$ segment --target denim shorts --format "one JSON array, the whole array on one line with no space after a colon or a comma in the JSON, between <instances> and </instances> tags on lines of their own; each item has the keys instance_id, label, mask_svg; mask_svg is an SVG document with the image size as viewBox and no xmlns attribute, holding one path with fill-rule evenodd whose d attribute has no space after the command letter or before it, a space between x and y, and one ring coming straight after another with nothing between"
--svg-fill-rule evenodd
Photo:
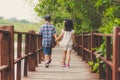
<instances>
[{"instance_id":1,"label":"denim shorts","mask_svg":"<svg viewBox=\"0 0 120 80\"><path fill-rule=\"evenodd\" d=\"M46 55L51 55L52 49L52 47L43 47L43 53Z\"/></svg>"}]
</instances>

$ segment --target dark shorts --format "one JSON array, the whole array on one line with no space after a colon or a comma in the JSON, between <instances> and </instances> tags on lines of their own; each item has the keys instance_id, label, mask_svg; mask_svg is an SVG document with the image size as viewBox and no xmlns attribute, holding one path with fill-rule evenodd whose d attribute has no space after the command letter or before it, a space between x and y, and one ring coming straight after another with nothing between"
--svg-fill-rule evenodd
<instances>
[{"instance_id":1,"label":"dark shorts","mask_svg":"<svg viewBox=\"0 0 120 80\"><path fill-rule=\"evenodd\" d=\"M43 47L43 53L46 55L51 55L52 49L52 47Z\"/></svg>"}]
</instances>

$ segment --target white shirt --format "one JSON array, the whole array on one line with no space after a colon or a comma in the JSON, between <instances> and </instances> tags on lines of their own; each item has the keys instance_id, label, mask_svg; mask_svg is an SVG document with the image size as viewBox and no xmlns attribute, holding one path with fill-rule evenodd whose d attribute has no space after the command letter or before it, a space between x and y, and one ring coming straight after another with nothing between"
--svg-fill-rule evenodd
<instances>
[{"instance_id":1,"label":"white shirt","mask_svg":"<svg viewBox=\"0 0 120 80\"><path fill-rule=\"evenodd\" d=\"M60 43L61 46L72 46L73 45L73 41L72 36L74 34L74 30L68 31L66 31L62 30L63 36L63 37Z\"/></svg>"}]
</instances>

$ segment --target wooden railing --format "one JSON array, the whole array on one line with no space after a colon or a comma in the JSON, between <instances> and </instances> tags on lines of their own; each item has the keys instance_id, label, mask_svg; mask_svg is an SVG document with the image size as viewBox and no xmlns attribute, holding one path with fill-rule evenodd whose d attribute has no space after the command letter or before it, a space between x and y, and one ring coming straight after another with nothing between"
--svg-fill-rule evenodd
<instances>
[{"instance_id":1,"label":"wooden railing","mask_svg":"<svg viewBox=\"0 0 120 80\"><path fill-rule=\"evenodd\" d=\"M28 71L35 71L35 66L36 68L41 61L42 53L41 39L41 36L37 34L33 31L25 32L16 32L14 31L14 27L12 26L0 26L0 80L21 80L21 75L22 77L21 73L22 75L27 77L28 75ZM23 60L24 62L24 66L22 67L23 71L21 70L21 66ZM16 68L15 70L15 66L16 64ZM16 76L15 74L16 72Z\"/></svg>"},{"instance_id":2,"label":"wooden railing","mask_svg":"<svg viewBox=\"0 0 120 80\"><path fill-rule=\"evenodd\" d=\"M99 62L99 75L100 79L111 80L120 80L120 27L116 27L113 31L113 34L104 34L93 32L90 34L84 33L79 35L75 35L75 41L74 48L77 52L79 56L81 56L83 60L87 62L90 61L96 62L96 59L94 58L98 57L100 61ZM105 43L105 48L106 52L104 56L101 55L100 57L100 53L95 50L95 48L97 48L101 46L101 43L102 45L104 41ZM103 68L103 64L105 63L106 64L106 69ZM102 63L100 62L103 61L104 63Z\"/></svg>"}]
</instances>

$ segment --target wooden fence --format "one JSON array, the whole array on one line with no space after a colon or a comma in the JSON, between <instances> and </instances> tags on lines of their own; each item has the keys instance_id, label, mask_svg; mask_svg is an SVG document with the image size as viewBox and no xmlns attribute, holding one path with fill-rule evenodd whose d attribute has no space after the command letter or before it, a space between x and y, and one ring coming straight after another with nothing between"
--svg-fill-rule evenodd
<instances>
[{"instance_id":1,"label":"wooden fence","mask_svg":"<svg viewBox=\"0 0 120 80\"><path fill-rule=\"evenodd\" d=\"M22 74L21 65L21 61L24 60L24 65L23 70L24 68L23 74L24 76L28 76L28 71L35 71L35 67L37 67L41 60L42 54L41 40L41 36L37 34L36 35L34 31L26 32L15 32L13 26L1 26L0 29L0 80L21 80L21 72ZM100 77L101 79L106 78L106 80L120 80L120 32L120 27L116 27L113 32L113 34L106 34L96 33L94 32L90 34L85 33L78 35L75 36L75 45L74 43L75 49L82 58L84 61L89 62L87 61L92 61L96 62L96 55L99 59L99 71ZM106 52L104 56L100 55L100 53L95 50L95 48L100 47L105 41L105 48ZM16 63L17 67L16 71L14 71L15 69L15 65ZM106 66L106 70L103 66L104 65L105 62ZM17 49L15 46L15 41L17 44ZM25 47L25 50L22 49L22 47ZM14 55L18 56L15 59ZM14 72L18 73L17 74L16 76ZM102 63L100 62L103 61L104 63ZM17 38L17 39L14 38L18 37ZM24 44L24 46L21 45ZM17 53L14 52L17 51Z\"/></svg>"},{"instance_id":2,"label":"wooden fence","mask_svg":"<svg viewBox=\"0 0 120 80\"><path fill-rule=\"evenodd\" d=\"M41 36L37 34L36 35L34 31L24 32L16 32L14 31L14 27L12 26L0 26L0 80L21 80L21 74L24 74L22 75L24 76L28 76L28 71L35 71L35 67L37 67L41 60L42 54L41 40ZM21 66L21 61L24 60L23 73L22 73ZM17 65L17 69L15 71L15 64ZM15 48L15 43L17 43L17 45ZM16 71L16 75L15 77L15 73ZM22 45L23 43L24 45L24 46ZM24 48L24 49L22 48L23 46ZM16 58L15 57L16 54ZM16 50L16 53L15 52Z\"/></svg>"},{"instance_id":3,"label":"wooden fence","mask_svg":"<svg viewBox=\"0 0 120 80\"><path fill-rule=\"evenodd\" d=\"M100 79L111 80L120 80L120 27L115 27L113 31L113 34L104 34L93 32L91 34L83 33L79 35L76 35L75 38L75 45L74 43L75 48L74 48L77 52L79 56L81 56L83 60L87 62L90 61L96 62L96 57L100 58L99 59L99 75ZM104 42L105 44L105 56L101 55L101 53L96 50L95 49L95 48L99 48ZM106 64L106 68L103 67L104 64ZM101 62L102 60L102 64Z\"/></svg>"}]
</instances>

